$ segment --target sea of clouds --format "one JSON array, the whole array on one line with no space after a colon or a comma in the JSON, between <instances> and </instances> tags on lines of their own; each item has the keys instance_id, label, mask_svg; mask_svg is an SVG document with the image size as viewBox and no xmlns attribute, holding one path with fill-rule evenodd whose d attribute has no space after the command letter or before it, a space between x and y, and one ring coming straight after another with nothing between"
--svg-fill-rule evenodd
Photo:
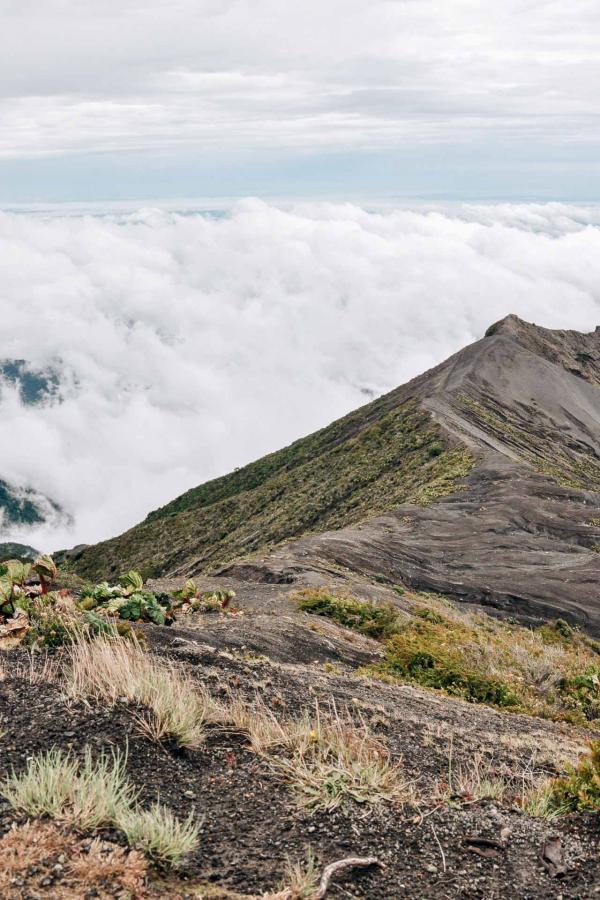
<instances>
[{"instance_id":1,"label":"sea of clouds","mask_svg":"<svg viewBox=\"0 0 600 900\"><path fill-rule=\"evenodd\" d=\"M299 204L283 207L246 199L219 215L156 209L85 214L53 210L0 213L1 359L26 359L35 369L57 369L62 380L59 395L40 405L26 405L15 388L5 384L0 394L0 477L19 488L30 486L57 502L73 521L36 529L4 529L2 539L25 540L44 550L98 540L121 532L184 490L291 442L430 367L481 335L491 323L511 312L545 326L592 330L600 321L600 208L551 204L363 209L353 205Z\"/></svg>"}]
</instances>

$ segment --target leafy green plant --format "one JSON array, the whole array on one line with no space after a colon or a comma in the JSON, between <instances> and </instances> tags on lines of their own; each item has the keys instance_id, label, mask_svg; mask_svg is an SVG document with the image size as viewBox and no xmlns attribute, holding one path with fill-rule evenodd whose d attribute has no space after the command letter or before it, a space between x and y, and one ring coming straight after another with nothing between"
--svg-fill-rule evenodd
<instances>
[{"instance_id":1,"label":"leafy green plant","mask_svg":"<svg viewBox=\"0 0 600 900\"><path fill-rule=\"evenodd\" d=\"M219 611L227 608L232 600L236 596L234 591L227 589L215 591L200 591L195 582L190 578L182 588L173 593L173 597L182 607L189 603L189 608L195 611L202 611L206 612L215 611Z\"/></svg>"},{"instance_id":2,"label":"leafy green plant","mask_svg":"<svg viewBox=\"0 0 600 900\"><path fill-rule=\"evenodd\" d=\"M49 590L49 586L56 576L56 568L50 556L40 556L32 563L25 562L15 559L9 559L0 564L0 635L5 637L5 632L12 630L11 623L6 624L12 617L12 626L19 618L19 624L30 615L35 598L47 595ZM38 584L34 583L37 576Z\"/></svg>"},{"instance_id":3,"label":"leafy green plant","mask_svg":"<svg viewBox=\"0 0 600 900\"><path fill-rule=\"evenodd\" d=\"M236 596L234 591L230 590L213 591L202 592L194 599L190 603L191 610L208 612L213 611L220 611L226 609L230 604L232 599Z\"/></svg>"},{"instance_id":4,"label":"leafy green plant","mask_svg":"<svg viewBox=\"0 0 600 900\"><path fill-rule=\"evenodd\" d=\"M362 601L350 596L339 596L324 589L307 589L295 595L300 609L315 615L323 616L332 619L340 624L372 637L382 638L392 635L398 628L398 614L396 609L392 604L386 605L377 605L369 601Z\"/></svg>"},{"instance_id":5,"label":"leafy green plant","mask_svg":"<svg viewBox=\"0 0 600 900\"><path fill-rule=\"evenodd\" d=\"M94 622L103 614L134 622L145 621L160 625L171 624L173 620L173 605L170 598L165 593L158 595L143 589L143 580L138 572L131 570L122 577L120 585L110 585L106 582L83 588L80 593L79 608L89 613L95 612Z\"/></svg>"},{"instance_id":6,"label":"leafy green plant","mask_svg":"<svg viewBox=\"0 0 600 900\"><path fill-rule=\"evenodd\" d=\"M31 567L32 571L36 573L41 584L42 594L48 593L50 584L57 578L57 568L51 556L47 555L42 555L35 560Z\"/></svg>"},{"instance_id":7,"label":"leafy green plant","mask_svg":"<svg viewBox=\"0 0 600 900\"><path fill-rule=\"evenodd\" d=\"M142 591L143 587L143 579L139 572L131 570L120 578L124 596L129 596L132 594Z\"/></svg>"},{"instance_id":8,"label":"leafy green plant","mask_svg":"<svg viewBox=\"0 0 600 900\"><path fill-rule=\"evenodd\" d=\"M187 580L182 588L173 592L173 597L184 602L189 601L198 597L199 597L199 590L195 582L191 579Z\"/></svg>"}]
</instances>

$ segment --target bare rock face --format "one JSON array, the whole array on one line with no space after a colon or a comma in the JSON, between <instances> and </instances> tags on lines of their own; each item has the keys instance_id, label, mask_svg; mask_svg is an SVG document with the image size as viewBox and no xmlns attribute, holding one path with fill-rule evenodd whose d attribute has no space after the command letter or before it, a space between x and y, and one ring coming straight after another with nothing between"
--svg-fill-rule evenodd
<instances>
[{"instance_id":1,"label":"bare rock face","mask_svg":"<svg viewBox=\"0 0 600 900\"><path fill-rule=\"evenodd\" d=\"M474 467L455 492L424 507L406 503L363 523L294 541L257 560L229 567L227 573L265 581L310 581L318 572L325 578L343 571L408 583L418 589L436 591L528 622L560 616L599 635L600 626L600 329L589 334L543 329L510 316L488 329L484 338L455 355L440 366L395 392L398 402L414 396L431 413L449 442L465 444L477 459Z\"/></svg>"}]
</instances>

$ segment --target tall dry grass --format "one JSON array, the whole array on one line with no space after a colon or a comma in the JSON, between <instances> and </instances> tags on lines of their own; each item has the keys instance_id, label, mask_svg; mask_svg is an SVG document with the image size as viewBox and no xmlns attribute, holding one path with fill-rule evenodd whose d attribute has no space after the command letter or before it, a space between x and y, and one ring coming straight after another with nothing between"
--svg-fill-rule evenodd
<instances>
[{"instance_id":1,"label":"tall dry grass","mask_svg":"<svg viewBox=\"0 0 600 900\"><path fill-rule=\"evenodd\" d=\"M204 740L206 723L215 719L216 705L203 687L198 685L174 663L158 659L148 654L137 644L129 640L99 638L90 642L80 641L71 648L67 677L68 690L72 697L83 698L91 697L114 703L122 697L144 708L138 717L140 728L155 741L171 740L179 746L188 749L197 748Z\"/></svg>"}]
</instances>

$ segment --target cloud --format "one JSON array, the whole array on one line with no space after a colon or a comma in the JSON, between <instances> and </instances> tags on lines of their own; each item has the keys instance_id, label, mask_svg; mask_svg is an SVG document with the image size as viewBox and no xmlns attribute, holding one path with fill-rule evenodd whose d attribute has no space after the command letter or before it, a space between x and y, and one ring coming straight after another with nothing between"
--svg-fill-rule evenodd
<instances>
[{"instance_id":1,"label":"cloud","mask_svg":"<svg viewBox=\"0 0 600 900\"><path fill-rule=\"evenodd\" d=\"M328 0L288 0L284 5L273 0L195 0L130 2L47 0L44 4L3 0L0 36L1 154L5 159L90 152L113 153L144 147L155 151L187 145L202 148L268 147L347 150L401 147L419 141L430 143L515 140L534 142L542 154L545 143L586 145L598 141L600 56L597 43L600 14L598 5L585 0L563 3L514 0L492 5L486 0L396 0Z\"/></svg>"},{"instance_id":2,"label":"cloud","mask_svg":"<svg viewBox=\"0 0 600 900\"><path fill-rule=\"evenodd\" d=\"M551 204L389 209L371 213L352 205L308 204L283 208L250 199L234 206L227 215L182 214L156 209L98 215L0 214L0 257L3 261L1 359L27 360L34 371L60 372L60 397L32 407L10 384L0 395L4 439L0 445L0 477L21 488L31 487L57 502L73 519L73 526L5 534L48 548L94 541L122 531L182 491L298 438L430 367L481 335L489 324L510 312L547 326L592 330L600 319L600 209Z\"/></svg>"}]
</instances>

